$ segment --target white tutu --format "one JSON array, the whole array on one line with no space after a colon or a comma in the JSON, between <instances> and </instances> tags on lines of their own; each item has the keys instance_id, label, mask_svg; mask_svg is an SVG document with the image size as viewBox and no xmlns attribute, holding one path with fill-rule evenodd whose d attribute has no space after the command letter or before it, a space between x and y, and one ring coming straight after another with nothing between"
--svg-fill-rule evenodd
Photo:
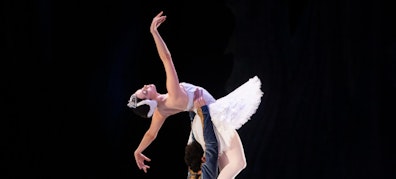
<instances>
[{"instance_id":1,"label":"white tutu","mask_svg":"<svg viewBox=\"0 0 396 179\"><path fill-rule=\"evenodd\" d=\"M265 94L261 90L261 81L256 75L224 97L220 98L215 101L208 104L209 110L213 124L215 128L215 132L219 143L219 152L220 154L227 149L230 145L231 138L234 136L236 130L246 123L256 111L260 104L262 95ZM192 123L192 132L195 138L202 146L205 150L205 144L203 138L202 128L201 121L198 115L196 115ZM191 92L196 91L190 88L190 95L189 95L191 99ZM191 143L191 135L189 141Z\"/></svg>"},{"instance_id":2,"label":"white tutu","mask_svg":"<svg viewBox=\"0 0 396 179\"><path fill-rule=\"evenodd\" d=\"M217 123L225 125L234 129L239 129L242 125L246 123L256 111L260 104L262 95L265 94L261 90L261 82L259 78L255 76L233 91L227 95L221 98L216 100L216 102L209 104L210 113L213 119L215 119L214 123Z\"/></svg>"},{"instance_id":3,"label":"white tutu","mask_svg":"<svg viewBox=\"0 0 396 179\"><path fill-rule=\"evenodd\" d=\"M258 108L261 102L261 98L264 93L261 90L261 82L259 78L255 76L237 88L227 95L217 100L213 103L209 104L209 109L212 119L213 124L216 128L217 132L217 136L220 142L220 152L225 151L230 144L231 139L235 133L234 131L238 129L248 121Z\"/></svg>"}]
</instances>

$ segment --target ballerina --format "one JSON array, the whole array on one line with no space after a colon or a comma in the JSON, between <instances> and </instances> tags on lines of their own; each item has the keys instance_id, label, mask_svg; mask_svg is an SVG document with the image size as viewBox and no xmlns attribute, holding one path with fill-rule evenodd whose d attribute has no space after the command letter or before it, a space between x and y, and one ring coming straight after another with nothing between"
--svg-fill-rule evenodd
<instances>
[{"instance_id":1,"label":"ballerina","mask_svg":"<svg viewBox=\"0 0 396 179\"><path fill-rule=\"evenodd\" d=\"M136 90L129 99L128 106L138 115L145 118L151 118L151 123L149 128L144 135L134 154L137 166L146 173L150 166L144 163L152 160L143 154L144 150L154 141L159 131L166 119L170 116L181 112L192 111L196 111L193 105L194 92L198 88L202 91L202 95L209 108L210 113L215 130L216 136L219 141L219 168L220 172L218 178L233 178L246 167L246 160L241 140L236 130L246 123L256 111L261 101L261 98L264 93L261 90L261 81L256 75L227 95L217 100L204 88L185 82L179 82L178 76L170 53L157 28L166 20L166 16L164 16L162 11L153 18L150 28L150 31L154 39L159 56L163 63L166 75L166 85L167 93L158 93L154 84L145 85L140 89ZM191 140L192 133L201 146L205 146L202 133L202 125L196 116L192 122L189 144Z\"/></svg>"}]
</instances>

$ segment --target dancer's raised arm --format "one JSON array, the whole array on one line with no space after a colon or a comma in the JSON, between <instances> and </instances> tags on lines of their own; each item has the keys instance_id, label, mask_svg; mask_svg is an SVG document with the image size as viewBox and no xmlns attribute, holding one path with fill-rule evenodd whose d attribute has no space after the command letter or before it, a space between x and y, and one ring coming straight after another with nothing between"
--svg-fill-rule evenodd
<instances>
[{"instance_id":1,"label":"dancer's raised arm","mask_svg":"<svg viewBox=\"0 0 396 179\"><path fill-rule=\"evenodd\" d=\"M165 20L167 16L162 16L163 12L162 11L154 17L150 26L150 30L155 42L159 56L164 66L166 74L166 82L167 94L162 94L158 93L154 84L144 85L144 87L136 91L132 96L128 104L134 111L136 113L145 118L151 118L151 125L144 135L138 147L134 152L134 156L138 167L145 172L151 167L144 163L152 160L143 154L146 149L156 138L161 128L167 117L182 111L187 106L188 98L186 93L181 88L177 74L169 51L165 43L159 33L157 29Z\"/></svg>"},{"instance_id":2,"label":"dancer's raised arm","mask_svg":"<svg viewBox=\"0 0 396 179\"><path fill-rule=\"evenodd\" d=\"M179 81L177 73L173 63L171 54L166 44L157 29L166 19L166 15L162 15L163 11L160 12L160 13L156 15L153 19L150 27L150 31L154 39L159 56L163 63L165 69L166 75L166 86L169 96L174 97L176 97L182 92L179 86Z\"/></svg>"}]
</instances>

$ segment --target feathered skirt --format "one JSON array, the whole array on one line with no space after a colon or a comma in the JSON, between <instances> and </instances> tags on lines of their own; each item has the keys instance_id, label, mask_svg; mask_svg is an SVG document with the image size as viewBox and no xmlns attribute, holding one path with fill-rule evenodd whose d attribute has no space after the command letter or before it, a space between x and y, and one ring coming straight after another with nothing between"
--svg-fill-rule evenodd
<instances>
[{"instance_id":1,"label":"feathered skirt","mask_svg":"<svg viewBox=\"0 0 396 179\"><path fill-rule=\"evenodd\" d=\"M259 78L255 76L225 96L218 99L214 102L208 104L209 110L214 127L215 132L219 143L219 154L225 151L230 145L231 139L235 134L235 130L239 129L243 125L250 120L252 115L256 112L261 102L261 99L264 93L261 89L261 82ZM203 139L202 126L201 120L197 114L192 122L192 132L195 138L201 145L205 150L205 143ZM191 136L189 141L191 143Z\"/></svg>"}]
</instances>

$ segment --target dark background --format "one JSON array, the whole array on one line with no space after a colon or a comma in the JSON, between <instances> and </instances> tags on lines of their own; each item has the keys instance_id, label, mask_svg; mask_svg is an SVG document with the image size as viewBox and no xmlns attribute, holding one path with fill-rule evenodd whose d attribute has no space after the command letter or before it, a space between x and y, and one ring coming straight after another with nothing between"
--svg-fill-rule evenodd
<instances>
[{"instance_id":1,"label":"dark background","mask_svg":"<svg viewBox=\"0 0 396 179\"><path fill-rule=\"evenodd\" d=\"M183 160L183 151L188 137L189 122L185 113L173 116L165 123L156 140L144 153L152 159L150 172L145 174L137 168L132 154L149 125L149 120L138 118L126 106L129 96L144 84L155 83L160 92L165 92L165 74L149 30L152 18L161 10L168 16L167 20L159 29L171 52L180 80L200 85L208 89L217 98L222 97L255 75L260 77L264 94L261 105L250 121L238 130L244 144L248 165L237 178L284 179L396 178L395 132L396 82L396 44L395 11L390 2L373 0L364 1L354 0L304 0L300 1L280 0L238 0L164 1L51 1L47 0L29 1L17 1L5 0L1 6L1 87L2 91L1 134L1 160L2 166L1 178L73 178L92 179L161 178L186 178L186 169Z\"/></svg>"}]
</instances>

